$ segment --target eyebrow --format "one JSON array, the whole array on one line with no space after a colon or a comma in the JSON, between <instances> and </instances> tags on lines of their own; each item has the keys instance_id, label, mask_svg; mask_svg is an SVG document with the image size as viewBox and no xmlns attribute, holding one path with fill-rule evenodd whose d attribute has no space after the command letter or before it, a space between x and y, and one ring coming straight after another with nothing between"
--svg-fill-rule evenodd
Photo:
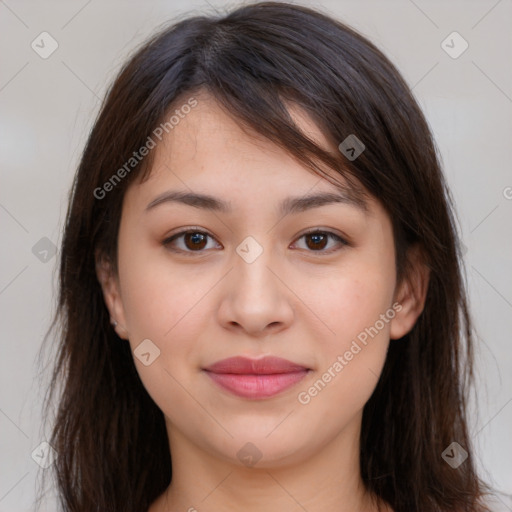
<instances>
[{"instance_id":1,"label":"eyebrow","mask_svg":"<svg viewBox=\"0 0 512 512\"><path fill-rule=\"evenodd\" d=\"M330 204L342 203L355 207L363 212L367 212L367 205L364 200L352 194L341 192L337 193L330 193L328 192L310 195L294 197L289 197L282 201L279 207L279 211L282 216L300 212ZM147 212L164 203L182 203L193 207L221 213L228 213L232 212L232 207L231 203L206 194L197 193L182 191L167 191L158 196L154 199L146 206L145 211Z\"/></svg>"}]
</instances>

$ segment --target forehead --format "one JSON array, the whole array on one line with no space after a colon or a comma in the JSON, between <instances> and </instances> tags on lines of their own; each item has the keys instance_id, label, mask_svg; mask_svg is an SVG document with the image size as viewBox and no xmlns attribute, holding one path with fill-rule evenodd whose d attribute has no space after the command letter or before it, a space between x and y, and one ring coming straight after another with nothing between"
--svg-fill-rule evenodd
<instances>
[{"instance_id":1,"label":"forehead","mask_svg":"<svg viewBox=\"0 0 512 512\"><path fill-rule=\"evenodd\" d=\"M243 123L231 114L211 95L203 90L194 95L198 105L186 115L182 116L178 123L164 134L161 142L156 149L156 159L154 168L158 168L160 163L168 163L175 159L203 159L213 155L217 158L227 157L232 158L236 155L243 155L244 159L253 161L284 160L291 156L274 142ZM310 117L295 104L288 104L287 107L291 117L303 133L324 149L329 149L329 144L326 138ZM186 96L172 107L172 111L179 110L179 106L186 103Z\"/></svg>"},{"instance_id":2,"label":"forehead","mask_svg":"<svg viewBox=\"0 0 512 512\"><path fill-rule=\"evenodd\" d=\"M179 122L166 132L155 150L153 165L147 181L136 183L138 202L146 202L144 209L152 201L157 200L156 195L172 189L182 195L200 193L204 196L208 192L213 196L236 197L237 191L244 189L262 192L270 199L272 191L295 192L291 195L328 192L337 194L341 192L356 205L355 196L341 175L332 170L328 172L339 185L335 185L298 162L291 154L251 128L242 125L236 120L210 95L202 91L193 95L198 105L187 114L180 116ZM298 106L291 104L289 110L291 117L303 133L324 149L331 150L328 140L312 119ZM179 110L179 105L187 103L188 97L175 103L171 111ZM129 189L126 196L133 195L134 191ZM364 204L359 197L359 206L364 208ZM216 209L220 211L224 208L218 204ZM294 206L288 203L288 210ZM197 198L189 200L198 202Z\"/></svg>"}]
</instances>

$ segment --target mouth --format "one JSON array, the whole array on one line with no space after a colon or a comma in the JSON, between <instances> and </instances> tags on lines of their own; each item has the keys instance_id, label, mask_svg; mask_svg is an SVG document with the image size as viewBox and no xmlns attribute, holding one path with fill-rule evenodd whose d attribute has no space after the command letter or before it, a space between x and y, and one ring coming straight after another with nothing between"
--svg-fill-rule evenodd
<instances>
[{"instance_id":1,"label":"mouth","mask_svg":"<svg viewBox=\"0 0 512 512\"><path fill-rule=\"evenodd\" d=\"M253 359L242 357L235 357L219 361L203 370L210 379L219 386L237 396L250 399L262 399L276 396L300 382L311 370L305 366L280 358L267 356L261 359Z\"/></svg>"}]
</instances>

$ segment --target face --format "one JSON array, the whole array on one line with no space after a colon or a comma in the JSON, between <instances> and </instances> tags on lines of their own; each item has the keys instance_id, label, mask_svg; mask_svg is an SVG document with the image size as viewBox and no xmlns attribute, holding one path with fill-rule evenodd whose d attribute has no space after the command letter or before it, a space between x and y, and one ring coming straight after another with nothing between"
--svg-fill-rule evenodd
<instances>
[{"instance_id":1,"label":"face","mask_svg":"<svg viewBox=\"0 0 512 512\"><path fill-rule=\"evenodd\" d=\"M374 389L384 363L390 337L401 337L413 324L415 317L396 284L394 243L390 219L376 199L368 198L365 210L344 195L339 202L310 203L308 208L280 209L294 200L327 193L342 196L339 188L310 171L270 141L241 128L208 95L197 95L198 105L169 132L158 147L149 180L129 186L124 199L118 242L118 275L111 279L100 276L107 305L116 321L118 334L129 341L142 382L165 416L171 440L180 437L211 455L242 465L244 450L260 458L259 467L298 462L320 451L345 431L356 437L363 407ZM267 355L289 361L283 366L229 367L211 372L213 363L237 356L260 360ZM327 140L306 116L291 110L301 129L327 148ZM214 208L215 202L190 199L185 203L164 194L177 193L210 195L226 207Z\"/></svg>"}]
</instances>

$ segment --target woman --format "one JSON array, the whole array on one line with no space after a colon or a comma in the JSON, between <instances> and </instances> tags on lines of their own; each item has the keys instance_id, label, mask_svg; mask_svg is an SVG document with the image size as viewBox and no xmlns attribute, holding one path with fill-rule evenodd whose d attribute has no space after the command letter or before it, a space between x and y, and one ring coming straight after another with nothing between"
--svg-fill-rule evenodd
<instances>
[{"instance_id":1,"label":"woman","mask_svg":"<svg viewBox=\"0 0 512 512\"><path fill-rule=\"evenodd\" d=\"M471 325L461 273L459 247L449 195L427 123L399 72L374 45L350 28L314 10L284 3L265 2L241 7L222 17L193 17L170 26L144 44L125 65L109 92L86 145L73 187L61 253L59 313L62 331L51 393L63 382L51 443L59 454L54 466L64 511L225 511L484 511L484 487L476 473L466 421L466 390L472 375Z\"/></svg>"}]
</instances>

